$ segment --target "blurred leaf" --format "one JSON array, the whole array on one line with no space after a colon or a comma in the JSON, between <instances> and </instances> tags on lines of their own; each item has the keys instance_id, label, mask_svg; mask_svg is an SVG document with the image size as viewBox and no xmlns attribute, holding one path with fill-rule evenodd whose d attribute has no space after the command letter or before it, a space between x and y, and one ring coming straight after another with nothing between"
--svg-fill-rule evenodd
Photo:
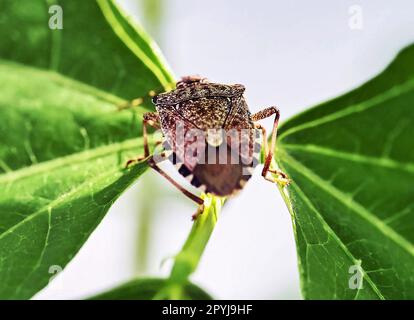
<instances>
[{"instance_id":1,"label":"blurred leaf","mask_svg":"<svg viewBox=\"0 0 414 320\"><path fill-rule=\"evenodd\" d=\"M161 39L160 35L163 23L163 14L167 6L167 4L162 0L137 0L141 6L143 13L144 24L146 28L155 39L160 43Z\"/></svg>"},{"instance_id":2,"label":"blurred leaf","mask_svg":"<svg viewBox=\"0 0 414 320\"><path fill-rule=\"evenodd\" d=\"M106 292L93 297L90 299L97 300L149 300L154 298L157 294L166 284L167 280L163 279L139 279L132 281ZM211 300L212 297L196 285L186 282L183 287L183 299L190 300Z\"/></svg>"},{"instance_id":3,"label":"blurred leaf","mask_svg":"<svg viewBox=\"0 0 414 320\"><path fill-rule=\"evenodd\" d=\"M152 43L139 27L131 25L109 0L91 1L59 1L64 13L63 30L49 30L48 25L48 1L36 0L0 0L0 117L0 229L0 298L24 299L30 297L46 285L53 274L48 272L53 265L64 268L84 243L116 199L147 168L144 163L125 171L124 166L127 159L142 153L140 134L140 118L134 113L116 111L116 105L143 94L155 87L164 87L172 79Z\"/></svg>"},{"instance_id":4,"label":"blurred leaf","mask_svg":"<svg viewBox=\"0 0 414 320\"><path fill-rule=\"evenodd\" d=\"M278 165L288 173L293 182L283 193L293 215L300 269L302 290L306 299L410 299L414 298L414 212L414 150L413 146L414 124L414 45L401 52L392 64L381 74L354 91L302 113L284 124L280 130L278 149ZM349 282L355 271L349 270L352 265L362 265L363 278L363 289L349 289Z\"/></svg>"}]
</instances>

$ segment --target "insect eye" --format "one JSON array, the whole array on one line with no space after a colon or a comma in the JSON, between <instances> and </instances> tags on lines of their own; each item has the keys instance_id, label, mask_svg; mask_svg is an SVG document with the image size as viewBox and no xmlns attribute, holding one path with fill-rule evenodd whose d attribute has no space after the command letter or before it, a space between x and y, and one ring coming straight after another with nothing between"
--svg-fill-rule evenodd
<instances>
[{"instance_id":1,"label":"insect eye","mask_svg":"<svg viewBox=\"0 0 414 320\"><path fill-rule=\"evenodd\" d=\"M153 104L156 104L158 99L158 96L154 96L152 99Z\"/></svg>"}]
</instances>

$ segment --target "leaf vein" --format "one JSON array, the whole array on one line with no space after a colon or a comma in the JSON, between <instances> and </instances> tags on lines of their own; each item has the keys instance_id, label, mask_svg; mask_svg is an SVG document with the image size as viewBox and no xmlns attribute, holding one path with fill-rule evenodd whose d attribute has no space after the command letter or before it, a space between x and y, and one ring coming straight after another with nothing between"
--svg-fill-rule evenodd
<instances>
[{"instance_id":1,"label":"leaf vein","mask_svg":"<svg viewBox=\"0 0 414 320\"><path fill-rule=\"evenodd\" d=\"M286 157L289 162L289 165L296 168L300 173L312 183L325 191L345 206L351 209L355 213L368 222L384 235L388 237L397 245L412 256L414 256L414 246L407 240L400 235L393 229L379 219L371 212L357 203L345 193L329 184L309 169L301 164L292 157L286 154Z\"/></svg>"},{"instance_id":2,"label":"leaf vein","mask_svg":"<svg viewBox=\"0 0 414 320\"><path fill-rule=\"evenodd\" d=\"M396 97L404 93L406 93L414 89L414 78L399 85L395 86L384 92L374 97L363 102L345 107L345 108L322 117L291 128L284 132L279 136L279 141L283 140L287 136L300 131L310 128L316 127L353 114L359 112L375 107L379 104Z\"/></svg>"},{"instance_id":3,"label":"leaf vein","mask_svg":"<svg viewBox=\"0 0 414 320\"><path fill-rule=\"evenodd\" d=\"M359 260L355 258L345 245L340 238L336 233L328 224L314 206L312 202L306 194L296 185L294 185L294 189L295 188L298 195L302 197L307 206L315 213L317 218L322 224L325 230L337 244L341 247L344 252L348 257L354 264L359 264ZM364 274L364 277L377 295L380 299L384 299L383 295L369 276L365 270L361 268ZM356 299L357 293L355 297Z\"/></svg>"},{"instance_id":4,"label":"leaf vein","mask_svg":"<svg viewBox=\"0 0 414 320\"><path fill-rule=\"evenodd\" d=\"M406 171L406 172L414 174L414 163L403 163L389 158L381 157L373 157L354 153L336 150L316 145L309 144L305 145L289 144L284 144L283 148L287 150L291 150L309 153L320 154L326 156L339 158L345 160L373 165L391 169Z\"/></svg>"}]
</instances>

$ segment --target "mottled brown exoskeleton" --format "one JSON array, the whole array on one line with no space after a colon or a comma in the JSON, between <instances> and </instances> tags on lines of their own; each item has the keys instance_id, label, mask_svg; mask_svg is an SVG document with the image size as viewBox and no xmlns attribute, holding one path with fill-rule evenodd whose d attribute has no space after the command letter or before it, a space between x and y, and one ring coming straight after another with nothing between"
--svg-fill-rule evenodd
<instances>
[{"instance_id":1,"label":"mottled brown exoskeleton","mask_svg":"<svg viewBox=\"0 0 414 320\"><path fill-rule=\"evenodd\" d=\"M279 118L279 110L275 107L270 107L251 115L243 95L245 90L244 86L239 84L231 85L212 83L203 78L197 77L185 77L176 84L176 89L153 97L157 112L145 113L143 123L144 153L144 158L149 157L148 162L150 166L166 178L182 192L200 205L198 213L202 212L203 200L184 188L158 167L157 163L167 158L177 166L179 173L188 179L192 185L206 192L221 196L231 196L241 189L249 179L259 159L262 145L265 155L264 167L262 171L262 177L272 182L287 184L289 180L283 172L270 169L274 149ZM150 155L147 139L147 125L161 129L164 137L164 151L160 156ZM273 115L275 116L269 149L265 129L255 122ZM268 173L274 173L276 177Z\"/></svg>"}]
</instances>

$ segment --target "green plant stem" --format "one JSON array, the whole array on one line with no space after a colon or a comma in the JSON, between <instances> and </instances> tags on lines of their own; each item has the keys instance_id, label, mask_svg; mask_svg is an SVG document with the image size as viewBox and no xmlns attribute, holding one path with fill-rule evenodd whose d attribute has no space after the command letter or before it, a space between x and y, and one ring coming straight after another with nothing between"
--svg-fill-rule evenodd
<instances>
[{"instance_id":1,"label":"green plant stem","mask_svg":"<svg viewBox=\"0 0 414 320\"><path fill-rule=\"evenodd\" d=\"M183 285L187 283L191 274L195 271L216 224L220 212L225 199L209 195L203 195L204 203L204 210L195 221L188 237L182 249L175 257L175 261L171 271L167 286L156 295L154 299L182 299Z\"/></svg>"},{"instance_id":2,"label":"green plant stem","mask_svg":"<svg viewBox=\"0 0 414 320\"><path fill-rule=\"evenodd\" d=\"M139 190L136 197L137 201L137 206L138 212L137 217L138 232L137 230L136 247L135 272L136 276L143 276L148 270L149 247L151 234L150 231L152 228L153 222L153 218L156 213L155 206L156 203L151 201L145 201L150 198L153 191L157 189L156 183L149 175L144 175L141 182L143 185Z\"/></svg>"}]
</instances>

